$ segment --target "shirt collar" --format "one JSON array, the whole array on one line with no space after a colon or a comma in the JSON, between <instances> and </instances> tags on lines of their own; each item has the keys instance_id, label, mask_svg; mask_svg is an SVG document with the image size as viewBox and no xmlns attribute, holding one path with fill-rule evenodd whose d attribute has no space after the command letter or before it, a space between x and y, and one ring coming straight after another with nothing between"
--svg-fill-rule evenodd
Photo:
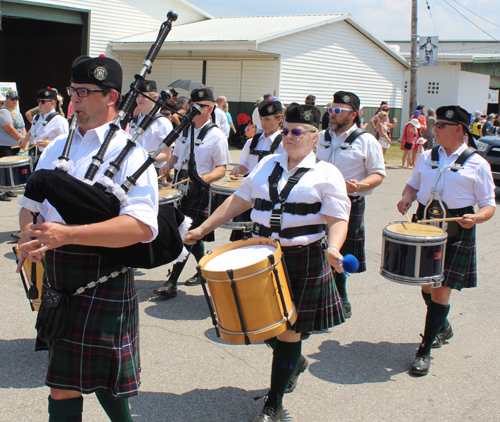
<instances>
[{"instance_id":1,"label":"shirt collar","mask_svg":"<svg viewBox=\"0 0 500 422\"><path fill-rule=\"evenodd\" d=\"M281 132L281 130L279 130L270 135L271 136L266 137L264 132L262 132L261 137L260 135L259 140L264 139L270 139L272 142Z\"/></svg>"},{"instance_id":2,"label":"shirt collar","mask_svg":"<svg viewBox=\"0 0 500 422\"><path fill-rule=\"evenodd\" d=\"M92 137L97 138L101 145L104 141L109 129L110 129L110 123L105 123L105 124L99 127L92 129L88 130L85 135L86 136L82 136L79 127L75 134L76 135L77 134L78 135L80 139L82 139L86 137Z\"/></svg>"},{"instance_id":3,"label":"shirt collar","mask_svg":"<svg viewBox=\"0 0 500 422\"><path fill-rule=\"evenodd\" d=\"M296 166L288 171L291 172L298 168L313 168L316 163L316 156L313 150L307 156L303 158L301 162ZM288 155L286 152L277 156L276 160L285 171L287 172L288 164Z\"/></svg>"},{"instance_id":4,"label":"shirt collar","mask_svg":"<svg viewBox=\"0 0 500 422\"><path fill-rule=\"evenodd\" d=\"M468 147L467 144L463 143L463 145L461 146L449 156L450 157L455 155L458 156ZM448 157L445 150L440 144L439 151L439 153L443 153L444 154Z\"/></svg>"},{"instance_id":5,"label":"shirt collar","mask_svg":"<svg viewBox=\"0 0 500 422\"><path fill-rule=\"evenodd\" d=\"M353 124L348 130L338 135L333 131L329 130L331 129L329 127L328 129L332 138L332 142L334 140L337 140L343 138L343 142L354 130L358 129L356 124Z\"/></svg>"}]
</instances>

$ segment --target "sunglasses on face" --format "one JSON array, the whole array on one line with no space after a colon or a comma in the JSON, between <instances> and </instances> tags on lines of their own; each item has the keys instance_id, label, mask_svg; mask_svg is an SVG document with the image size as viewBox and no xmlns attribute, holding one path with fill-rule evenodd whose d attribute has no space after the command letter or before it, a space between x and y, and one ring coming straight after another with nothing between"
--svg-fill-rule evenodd
<instances>
[{"instance_id":1,"label":"sunglasses on face","mask_svg":"<svg viewBox=\"0 0 500 422\"><path fill-rule=\"evenodd\" d=\"M341 111L346 111L350 112L352 111L351 109L343 108L335 108L329 107L328 109L328 113L331 114L336 115L336 116L341 114L343 112Z\"/></svg>"},{"instance_id":2,"label":"sunglasses on face","mask_svg":"<svg viewBox=\"0 0 500 422\"><path fill-rule=\"evenodd\" d=\"M39 99L37 100L38 104L44 104L55 100L41 99Z\"/></svg>"},{"instance_id":3,"label":"sunglasses on face","mask_svg":"<svg viewBox=\"0 0 500 422\"><path fill-rule=\"evenodd\" d=\"M286 128L282 128L282 134L285 136L289 136L287 135L293 136L291 135L298 137L302 135L300 134L304 134L308 132L312 132L314 131L310 130L292 129L290 130Z\"/></svg>"},{"instance_id":4,"label":"sunglasses on face","mask_svg":"<svg viewBox=\"0 0 500 422\"><path fill-rule=\"evenodd\" d=\"M84 98L89 96L89 93L94 92L104 92L104 90L102 89L91 89L80 87L82 88L75 88L71 86L70 86L66 88L67 92L70 97L75 93L76 93L79 98Z\"/></svg>"},{"instance_id":5,"label":"sunglasses on face","mask_svg":"<svg viewBox=\"0 0 500 422\"><path fill-rule=\"evenodd\" d=\"M442 122L438 122L434 125L439 129L443 129L446 125L453 126L459 126L459 124L453 123Z\"/></svg>"}]
</instances>

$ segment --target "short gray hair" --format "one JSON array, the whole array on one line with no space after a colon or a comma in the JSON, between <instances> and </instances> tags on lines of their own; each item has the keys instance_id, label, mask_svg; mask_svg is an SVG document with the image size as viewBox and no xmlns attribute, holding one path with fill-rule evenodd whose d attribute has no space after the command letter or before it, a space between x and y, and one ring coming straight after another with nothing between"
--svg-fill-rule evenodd
<instances>
[{"instance_id":1,"label":"short gray hair","mask_svg":"<svg viewBox=\"0 0 500 422\"><path fill-rule=\"evenodd\" d=\"M178 97L176 102L177 106L179 109L183 109L185 106L185 105L189 103L189 98L185 96L181 96L179 97Z\"/></svg>"}]
</instances>

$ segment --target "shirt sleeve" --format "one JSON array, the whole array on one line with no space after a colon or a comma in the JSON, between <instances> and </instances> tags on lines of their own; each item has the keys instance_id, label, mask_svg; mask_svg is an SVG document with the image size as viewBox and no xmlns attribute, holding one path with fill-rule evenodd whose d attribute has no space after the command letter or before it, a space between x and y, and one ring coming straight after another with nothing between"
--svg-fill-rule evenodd
<instances>
[{"instance_id":1,"label":"shirt sleeve","mask_svg":"<svg viewBox=\"0 0 500 422\"><path fill-rule=\"evenodd\" d=\"M346 186L344 179L341 173L333 164L322 161L322 165L326 166L325 175L326 173L326 182L321 186L322 200L322 205L320 211L321 214L344 220L348 222L350 213L351 205L350 199L348 198Z\"/></svg>"},{"instance_id":2,"label":"shirt sleeve","mask_svg":"<svg viewBox=\"0 0 500 422\"><path fill-rule=\"evenodd\" d=\"M482 208L486 206L491 206L496 207L495 190L495 186L489 164L485 161L481 160L482 161L480 165L477 170L477 174L476 181L474 187L474 194L477 200L479 208Z\"/></svg>"},{"instance_id":3,"label":"shirt sleeve","mask_svg":"<svg viewBox=\"0 0 500 422\"><path fill-rule=\"evenodd\" d=\"M1 110L0 111L0 124L2 127L6 125L11 124L13 123L12 118L12 117L9 111L5 109Z\"/></svg>"},{"instance_id":4,"label":"shirt sleeve","mask_svg":"<svg viewBox=\"0 0 500 422\"><path fill-rule=\"evenodd\" d=\"M238 163L244 166L248 169L249 169L249 163L250 147L252 140L253 139L248 139L245 144L240 154L238 161Z\"/></svg>"}]
</instances>

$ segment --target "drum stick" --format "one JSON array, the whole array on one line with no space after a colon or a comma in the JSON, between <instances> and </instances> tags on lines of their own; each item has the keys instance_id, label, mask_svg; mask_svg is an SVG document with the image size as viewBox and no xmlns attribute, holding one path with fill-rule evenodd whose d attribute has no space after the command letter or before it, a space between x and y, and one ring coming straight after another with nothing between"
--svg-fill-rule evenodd
<instances>
[{"instance_id":1,"label":"drum stick","mask_svg":"<svg viewBox=\"0 0 500 422\"><path fill-rule=\"evenodd\" d=\"M28 151L37 146L38 145L34 144L32 145L28 148L19 152L19 154L22 154ZM45 138L48 139L48 138L49 137Z\"/></svg>"},{"instance_id":2,"label":"drum stick","mask_svg":"<svg viewBox=\"0 0 500 422\"><path fill-rule=\"evenodd\" d=\"M411 220L407 213L404 214L406 219L408 222L409 223L411 223Z\"/></svg>"},{"instance_id":3,"label":"drum stick","mask_svg":"<svg viewBox=\"0 0 500 422\"><path fill-rule=\"evenodd\" d=\"M355 185L358 187L368 187L371 186L367 183L356 182Z\"/></svg>"},{"instance_id":4,"label":"drum stick","mask_svg":"<svg viewBox=\"0 0 500 422\"><path fill-rule=\"evenodd\" d=\"M15 146L11 146L11 149L18 148L22 148L20 146L16 145Z\"/></svg>"},{"instance_id":5,"label":"drum stick","mask_svg":"<svg viewBox=\"0 0 500 422\"><path fill-rule=\"evenodd\" d=\"M187 178L186 179L179 181L173 184L168 186L170 188L178 185L189 181L191 179ZM210 172L208 171L206 171L202 173L201 172L200 176L204 175Z\"/></svg>"},{"instance_id":6,"label":"drum stick","mask_svg":"<svg viewBox=\"0 0 500 422\"><path fill-rule=\"evenodd\" d=\"M419 223L423 223L442 222L447 222L456 221L462 218L463 217L455 217L451 218L445 218L435 219L421 220L417 222ZM476 216L472 216L466 218L475 219L483 219L486 217L483 215L478 215Z\"/></svg>"},{"instance_id":7,"label":"drum stick","mask_svg":"<svg viewBox=\"0 0 500 422\"><path fill-rule=\"evenodd\" d=\"M232 180L241 180L246 178L243 176L239 176L229 175L228 177Z\"/></svg>"}]
</instances>

